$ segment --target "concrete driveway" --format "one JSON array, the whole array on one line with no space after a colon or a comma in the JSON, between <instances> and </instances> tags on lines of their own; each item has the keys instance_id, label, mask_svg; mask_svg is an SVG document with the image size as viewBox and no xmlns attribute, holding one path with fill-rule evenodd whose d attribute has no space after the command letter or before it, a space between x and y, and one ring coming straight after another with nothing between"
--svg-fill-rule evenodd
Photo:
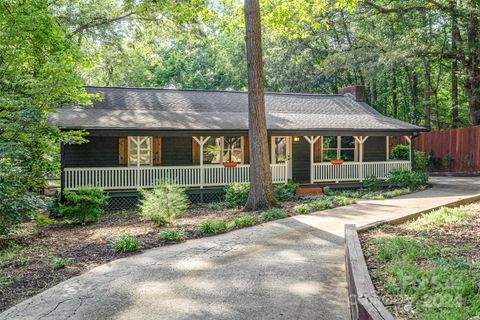
<instances>
[{"instance_id":1,"label":"concrete driveway","mask_svg":"<svg viewBox=\"0 0 480 320\"><path fill-rule=\"evenodd\" d=\"M355 223L359 226L377 221L396 217L436 207L462 199L480 195L480 178L433 178L434 187L425 191L393 199L380 201L363 201L354 205L286 219L232 232L217 236L190 241L182 244L153 249L141 254L108 263L79 276L66 281L0 314L0 319L320 319L349 319L348 301L344 271L343 226L347 223Z\"/></svg>"}]
</instances>

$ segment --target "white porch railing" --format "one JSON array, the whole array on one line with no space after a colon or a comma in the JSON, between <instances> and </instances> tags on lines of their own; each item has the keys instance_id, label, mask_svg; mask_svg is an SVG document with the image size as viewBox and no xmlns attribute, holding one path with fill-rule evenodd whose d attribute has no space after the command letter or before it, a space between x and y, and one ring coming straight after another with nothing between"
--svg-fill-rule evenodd
<instances>
[{"instance_id":1,"label":"white porch railing","mask_svg":"<svg viewBox=\"0 0 480 320\"><path fill-rule=\"evenodd\" d=\"M76 190L82 187L99 187L103 189L110 190L152 188L156 186L162 181L168 180L185 187L223 186L234 183L244 183L249 182L250 165L239 165L233 168L226 168L222 166L214 165L204 165L203 167L199 166L174 166L152 167L118 167L84 168L64 168L65 190ZM287 168L286 164L271 164L272 176L273 183L287 183Z\"/></svg>"},{"instance_id":2,"label":"white porch railing","mask_svg":"<svg viewBox=\"0 0 480 320\"><path fill-rule=\"evenodd\" d=\"M333 165L327 162L323 163L313 163L313 176L314 182L324 182L331 181L335 182L344 181L362 181L365 177L375 176L380 179L386 179L391 171L395 169L402 169L409 170L411 169L411 165L410 161L385 161L381 162L345 162L341 165Z\"/></svg>"}]
</instances>

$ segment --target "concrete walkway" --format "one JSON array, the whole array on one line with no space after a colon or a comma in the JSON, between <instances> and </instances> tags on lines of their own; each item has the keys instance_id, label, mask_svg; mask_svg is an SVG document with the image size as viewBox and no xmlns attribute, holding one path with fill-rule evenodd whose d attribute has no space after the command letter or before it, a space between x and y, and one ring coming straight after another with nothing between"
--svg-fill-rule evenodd
<instances>
[{"instance_id":1,"label":"concrete walkway","mask_svg":"<svg viewBox=\"0 0 480 320\"><path fill-rule=\"evenodd\" d=\"M380 201L362 201L354 205L286 219L232 232L218 236L189 241L182 244L152 249L142 254L114 261L96 268L80 276L64 282L0 314L0 319L236 319L349 319L349 313L344 270L343 227L345 223L354 223L358 226L436 207L480 194L480 178L433 178L434 187L425 191L393 199Z\"/></svg>"}]
</instances>

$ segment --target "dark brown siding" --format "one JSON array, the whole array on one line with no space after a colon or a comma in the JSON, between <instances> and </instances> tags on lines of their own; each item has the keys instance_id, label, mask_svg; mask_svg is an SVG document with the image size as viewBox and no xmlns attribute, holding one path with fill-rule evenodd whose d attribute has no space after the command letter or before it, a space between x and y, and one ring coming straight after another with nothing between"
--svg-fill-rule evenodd
<instances>
[{"instance_id":1,"label":"dark brown siding","mask_svg":"<svg viewBox=\"0 0 480 320\"><path fill-rule=\"evenodd\" d=\"M192 165L192 137L162 137L162 165L167 166L185 166Z\"/></svg>"},{"instance_id":2,"label":"dark brown siding","mask_svg":"<svg viewBox=\"0 0 480 320\"><path fill-rule=\"evenodd\" d=\"M382 136L371 136L364 142L364 161L386 161L386 137Z\"/></svg>"},{"instance_id":3,"label":"dark brown siding","mask_svg":"<svg viewBox=\"0 0 480 320\"><path fill-rule=\"evenodd\" d=\"M118 149L118 137L100 137L90 136L88 138L89 142L83 144L67 145L64 146L64 166L67 167L113 167L118 166L118 160L119 156Z\"/></svg>"}]
</instances>

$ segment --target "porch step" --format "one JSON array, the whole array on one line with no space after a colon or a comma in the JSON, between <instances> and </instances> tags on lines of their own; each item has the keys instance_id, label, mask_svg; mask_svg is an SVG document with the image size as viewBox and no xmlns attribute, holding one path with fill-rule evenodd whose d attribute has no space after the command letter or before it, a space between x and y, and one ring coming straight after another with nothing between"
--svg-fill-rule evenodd
<instances>
[{"instance_id":1,"label":"porch step","mask_svg":"<svg viewBox=\"0 0 480 320\"><path fill-rule=\"evenodd\" d=\"M307 196L317 196L322 195L324 194L323 189L322 187L299 187L296 192L296 195Z\"/></svg>"}]
</instances>

